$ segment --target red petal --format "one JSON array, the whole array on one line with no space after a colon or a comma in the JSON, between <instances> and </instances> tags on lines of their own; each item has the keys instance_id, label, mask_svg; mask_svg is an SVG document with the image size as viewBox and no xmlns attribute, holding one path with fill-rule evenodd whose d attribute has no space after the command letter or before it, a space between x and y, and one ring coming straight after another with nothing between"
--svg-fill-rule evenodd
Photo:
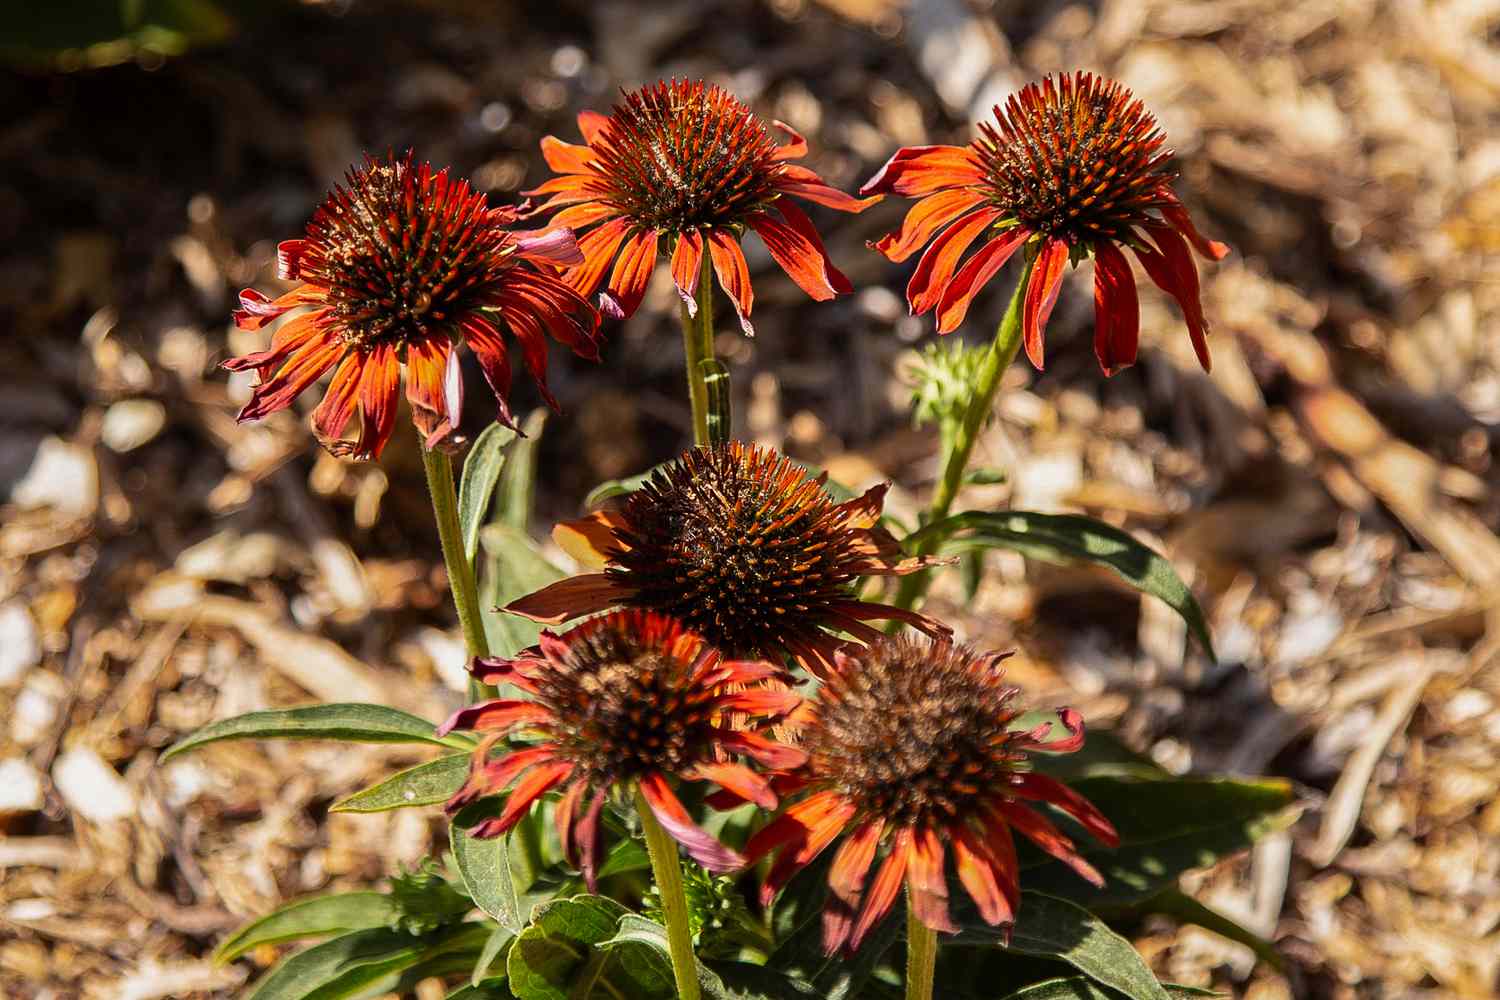
<instances>
[{"instance_id":1,"label":"red petal","mask_svg":"<svg viewBox=\"0 0 1500 1000\"><path fill-rule=\"evenodd\" d=\"M798 767L806 761L806 754L802 750L779 743L754 733L739 731L715 730L714 737L717 743L726 750L743 754L769 768L780 770Z\"/></svg>"},{"instance_id":2,"label":"red petal","mask_svg":"<svg viewBox=\"0 0 1500 1000\"><path fill-rule=\"evenodd\" d=\"M1100 240L1095 246L1095 329L1094 346L1099 364L1106 375L1112 375L1136 361L1139 337L1139 306L1133 276L1127 261L1111 242Z\"/></svg>"},{"instance_id":3,"label":"red petal","mask_svg":"<svg viewBox=\"0 0 1500 1000\"><path fill-rule=\"evenodd\" d=\"M936 306L943 297L952 281L962 255L979 235L1003 215L1000 209L982 209L960 219L945 230L931 243L920 259L907 288L907 299L912 315L921 315Z\"/></svg>"},{"instance_id":4,"label":"red petal","mask_svg":"<svg viewBox=\"0 0 1500 1000\"><path fill-rule=\"evenodd\" d=\"M393 430L398 404L400 366L396 347L392 344L380 344L368 351L361 379L361 394L360 399L363 423L360 435L353 447L354 454L361 458L378 458Z\"/></svg>"},{"instance_id":5,"label":"red petal","mask_svg":"<svg viewBox=\"0 0 1500 1000\"><path fill-rule=\"evenodd\" d=\"M361 358L357 352L350 351L337 368L324 397L313 413L312 422L315 433L326 444L338 438L352 418L356 407L360 384Z\"/></svg>"},{"instance_id":6,"label":"red petal","mask_svg":"<svg viewBox=\"0 0 1500 1000\"><path fill-rule=\"evenodd\" d=\"M799 132L780 120L773 120L772 125L789 135L791 141L777 149L772 158L779 161L801 158L808 154L808 145L805 139Z\"/></svg>"},{"instance_id":7,"label":"red petal","mask_svg":"<svg viewBox=\"0 0 1500 1000\"><path fill-rule=\"evenodd\" d=\"M748 336L753 336L754 332L749 320L753 303L753 290L746 260L738 244L726 230L712 229L708 231L708 241L713 267L719 283L734 305L743 331Z\"/></svg>"},{"instance_id":8,"label":"red petal","mask_svg":"<svg viewBox=\"0 0 1500 1000\"><path fill-rule=\"evenodd\" d=\"M1227 244L1207 239L1195 227L1185 207L1176 199L1175 195L1171 195L1168 203L1161 208L1161 213L1168 223L1182 234L1203 257L1217 262L1227 256L1231 249Z\"/></svg>"},{"instance_id":9,"label":"red petal","mask_svg":"<svg viewBox=\"0 0 1500 1000\"><path fill-rule=\"evenodd\" d=\"M1132 247L1133 251L1155 284L1174 298L1182 310L1195 351L1204 370L1211 371L1211 359L1206 339L1208 325L1203 315L1197 274L1185 241L1177 231L1167 226L1146 226L1147 230L1160 248L1159 252L1148 247Z\"/></svg>"},{"instance_id":10,"label":"red petal","mask_svg":"<svg viewBox=\"0 0 1500 1000\"><path fill-rule=\"evenodd\" d=\"M911 906L919 921L931 929L948 933L956 933L958 929L951 920L947 904L948 897L945 874L945 854L942 843L933 829L924 827L914 833L914 843L907 870Z\"/></svg>"},{"instance_id":11,"label":"red petal","mask_svg":"<svg viewBox=\"0 0 1500 1000\"><path fill-rule=\"evenodd\" d=\"M842 601L829 605L835 610L849 615L857 620L898 620L909 624L935 639L950 639L953 633L951 628L938 620L922 614L893 606L870 602Z\"/></svg>"},{"instance_id":12,"label":"red petal","mask_svg":"<svg viewBox=\"0 0 1500 1000\"><path fill-rule=\"evenodd\" d=\"M618 604L630 594L629 590L613 582L602 572L576 576L559 581L510 603L504 607L506 611L543 624L559 624L570 619L600 611Z\"/></svg>"},{"instance_id":13,"label":"red petal","mask_svg":"<svg viewBox=\"0 0 1500 1000\"><path fill-rule=\"evenodd\" d=\"M829 887L835 896L852 905L857 902L869 870L873 862L884 828L884 820L879 817L873 817L860 826L841 845L833 861L828 878Z\"/></svg>"},{"instance_id":14,"label":"red petal","mask_svg":"<svg viewBox=\"0 0 1500 1000\"><path fill-rule=\"evenodd\" d=\"M497 737L492 737L480 745L472 755L469 775L463 787L448 800L444 808L449 815L455 814L464 806L480 798L502 792L523 771L529 767L554 759L555 752L552 746L542 746L514 752L494 761L487 760L487 753Z\"/></svg>"},{"instance_id":15,"label":"red petal","mask_svg":"<svg viewBox=\"0 0 1500 1000\"><path fill-rule=\"evenodd\" d=\"M965 824L959 824L954 831L953 846L957 871L961 883L978 906L982 918L990 925L1013 922L1014 914L997 873L999 863L987 845Z\"/></svg>"},{"instance_id":16,"label":"red petal","mask_svg":"<svg viewBox=\"0 0 1500 1000\"><path fill-rule=\"evenodd\" d=\"M1077 852L1073 842L1060 831L1047 819L1028 807L1016 803L996 802L993 807L1009 825L1027 837L1043 850L1064 863L1093 885L1102 887L1104 880L1098 871Z\"/></svg>"},{"instance_id":17,"label":"red petal","mask_svg":"<svg viewBox=\"0 0 1500 1000\"><path fill-rule=\"evenodd\" d=\"M703 237L697 229L690 229L681 233L671 259L670 270L674 283L690 317L695 316L698 308L696 297L701 270L703 250Z\"/></svg>"},{"instance_id":18,"label":"red petal","mask_svg":"<svg viewBox=\"0 0 1500 1000\"><path fill-rule=\"evenodd\" d=\"M788 714L801 705L803 698L794 691L768 688L756 688L724 694L714 701L715 710L729 712L741 712L754 717L768 717Z\"/></svg>"},{"instance_id":19,"label":"red petal","mask_svg":"<svg viewBox=\"0 0 1500 1000\"><path fill-rule=\"evenodd\" d=\"M599 285L605 273L613 262L630 226L629 220L617 218L585 234L579 241L579 247L585 258L584 264L567 271L564 277L568 285L585 297L590 296Z\"/></svg>"},{"instance_id":20,"label":"red petal","mask_svg":"<svg viewBox=\"0 0 1500 1000\"><path fill-rule=\"evenodd\" d=\"M659 238L656 230L646 230L637 233L625 241L621 249L607 287L609 294L619 307L620 318L627 318L635 312L644 296L651 274L655 266Z\"/></svg>"},{"instance_id":21,"label":"red petal","mask_svg":"<svg viewBox=\"0 0 1500 1000\"><path fill-rule=\"evenodd\" d=\"M939 333L953 332L962 323L975 295L1002 267L1030 236L1029 231L1013 228L991 238L964 265L939 293L935 304L937 329ZM929 252L938 247L936 240Z\"/></svg>"},{"instance_id":22,"label":"red petal","mask_svg":"<svg viewBox=\"0 0 1500 1000\"><path fill-rule=\"evenodd\" d=\"M515 427L512 414L508 404L508 393L511 381L511 370L507 349L501 334L493 325L483 318L470 314L460 319L460 327L465 341L475 356L498 404L498 419L501 424L508 427Z\"/></svg>"},{"instance_id":23,"label":"red petal","mask_svg":"<svg viewBox=\"0 0 1500 1000\"><path fill-rule=\"evenodd\" d=\"M1018 748L1054 753L1072 753L1083 747L1085 740L1085 727L1081 713L1071 708L1057 709L1060 722L1069 735L1065 739L1046 741L1042 738L1049 735L1052 727L1051 722L1045 722L1018 744Z\"/></svg>"},{"instance_id":24,"label":"red petal","mask_svg":"<svg viewBox=\"0 0 1500 1000\"><path fill-rule=\"evenodd\" d=\"M277 253L277 278L286 281L299 281L301 260L306 251L308 241L304 239L284 240L278 244Z\"/></svg>"},{"instance_id":25,"label":"red petal","mask_svg":"<svg viewBox=\"0 0 1500 1000\"><path fill-rule=\"evenodd\" d=\"M774 810L778 803L777 797L764 777L753 772L742 765L716 762L701 762L693 767L688 777L694 780L711 781L734 793L746 801L752 802L768 810Z\"/></svg>"},{"instance_id":26,"label":"red petal","mask_svg":"<svg viewBox=\"0 0 1500 1000\"><path fill-rule=\"evenodd\" d=\"M1011 787L1012 792L1026 798L1049 803L1069 815L1094 837L1110 847L1117 847L1119 843L1118 833L1108 819L1090 802L1075 790L1048 776L1035 772L1029 772L1018 777Z\"/></svg>"},{"instance_id":27,"label":"red petal","mask_svg":"<svg viewBox=\"0 0 1500 1000\"><path fill-rule=\"evenodd\" d=\"M788 164L782 167L781 179L777 184L777 190L844 212L859 213L883 200L883 196L879 195L866 198L855 198L826 184L818 174L802 166Z\"/></svg>"},{"instance_id":28,"label":"red petal","mask_svg":"<svg viewBox=\"0 0 1500 1000\"><path fill-rule=\"evenodd\" d=\"M846 279L830 262L820 239L806 215L785 199L778 199L777 208L786 221L782 222L766 214L751 215L747 222L761 237L772 257L794 282L815 300L826 301L853 290Z\"/></svg>"},{"instance_id":29,"label":"red petal","mask_svg":"<svg viewBox=\"0 0 1500 1000\"><path fill-rule=\"evenodd\" d=\"M923 246L941 229L967 212L983 204L983 197L969 188L941 192L922 199L912 206L899 229L870 244L871 248L881 253L894 262L904 261Z\"/></svg>"},{"instance_id":30,"label":"red petal","mask_svg":"<svg viewBox=\"0 0 1500 1000\"><path fill-rule=\"evenodd\" d=\"M673 793L663 777L656 773L648 773L639 779L638 786L649 807L666 830L699 864L713 872L733 871L744 866L745 859L696 825Z\"/></svg>"},{"instance_id":31,"label":"red petal","mask_svg":"<svg viewBox=\"0 0 1500 1000\"><path fill-rule=\"evenodd\" d=\"M242 290L239 296L240 308L232 314L237 326L242 329L257 330L289 310L299 306L320 303L326 301L326 291L320 287L304 284L296 287L274 299L269 299L261 293L251 288Z\"/></svg>"},{"instance_id":32,"label":"red petal","mask_svg":"<svg viewBox=\"0 0 1500 1000\"><path fill-rule=\"evenodd\" d=\"M600 820L603 807L607 800L608 788L601 788L597 793L592 803L577 826L576 839L580 847L580 869L583 873L590 892L597 894L597 877L598 859L602 851L602 842Z\"/></svg>"},{"instance_id":33,"label":"red petal","mask_svg":"<svg viewBox=\"0 0 1500 1000\"><path fill-rule=\"evenodd\" d=\"M847 946L848 952L856 951L869 931L888 913L899 891L912 849L912 836L910 828L901 828L895 835L890 852L877 873L864 897L864 901Z\"/></svg>"},{"instance_id":34,"label":"red petal","mask_svg":"<svg viewBox=\"0 0 1500 1000\"><path fill-rule=\"evenodd\" d=\"M455 730L472 731L504 731L520 724L553 721L552 711L535 702L506 699L494 699L458 709L437 729L436 734L440 738Z\"/></svg>"},{"instance_id":35,"label":"red petal","mask_svg":"<svg viewBox=\"0 0 1500 1000\"><path fill-rule=\"evenodd\" d=\"M1034 264L1023 302L1023 343L1028 357L1038 370L1044 369L1044 353L1043 338L1047 321L1058 297L1065 267L1069 258L1068 245L1062 240L1047 238L1043 242Z\"/></svg>"},{"instance_id":36,"label":"red petal","mask_svg":"<svg viewBox=\"0 0 1500 1000\"><path fill-rule=\"evenodd\" d=\"M555 808L554 821L563 857L571 864L577 866L578 862L577 844L574 840L573 835L582 798L589 786L585 779L581 778L569 785Z\"/></svg>"},{"instance_id":37,"label":"red petal","mask_svg":"<svg viewBox=\"0 0 1500 1000\"><path fill-rule=\"evenodd\" d=\"M553 763L540 763L525 773L511 792L499 817L487 820L479 824L470 832L471 836L482 838L498 836L509 831L524 817L534 802L573 773L575 765L564 760Z\"/></svg>"},{"instance_id":38,"label":"red petal","mask_svg":"<svg viewBox=\"0 0 1500 1000\"><path fill-rule=\"evenodd\" d=\"M586 143L593 145L598 138L602 135L609 121L609 116L587 109L580 112L577 118L578 127Z\"/></svg>"},{"instance_id":39,"label":"red petal","mask_svg":"<svg viewBox=\"0 0 1500 1000\"><path fill-rule=\"evenodd\" d=\"M429 436L448 415L444 389L444 375L452 343L431 336L408 342L406 361L406 394L413 410L413 419L423 437Z\"/></svg>"},{"instance_id":40,"label":"red petal","mask_svg":"<svg viewBox=\"0 0 1500 1000\"><path fill-rule=\"evenodd\" d=\"M563 266L574 266L584 263L584 257L578 246L576 235L571 229L554 221L549 228L535 235L523 237L517 240L515 253L517 257Z\"/></svg>"},{"instance_id":41,"label":"red petal","mask_svg":"<svg viewBox=\"0 0 1500 1000\"><path fill-rule=\"evenodd\" d=\"M603 219L618 216L619 210L607 202L595 200L588 200L580 204L575 204L565 208L552 217L550 224L557 227L567 227L576 231Z\"/></svg>"},{"instance_id":42,"label":"red petal","mask_svg":"<svg viewBox=\"0 0 1500 1000\"><path fill-rule=\"evenodd\" d=\"M943 189L975 184L983 179L982 170L970 148L940 145L900 148L860 190L861 195L880 193L915 197L930 194Z\"/></svg>"}]
</instances>

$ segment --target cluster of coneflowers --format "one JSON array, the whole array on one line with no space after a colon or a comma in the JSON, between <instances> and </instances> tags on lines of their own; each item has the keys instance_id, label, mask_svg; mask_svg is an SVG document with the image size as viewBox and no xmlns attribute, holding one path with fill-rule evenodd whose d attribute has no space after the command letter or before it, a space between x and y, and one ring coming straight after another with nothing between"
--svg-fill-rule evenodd
<instances>
[{"instance_id":1,"label":"cluster of coneflowers","mask_svg":"<svg viewBox=\"0 0 1500 1000\"><path fill-rule=\"evenodd\" d=\"M1031 753L1068 753L1083 745L1082 719L1062 709L1059 724L1017 729L1016 690L1005 684L998 655L971 650L906 597L884 604L859 596L869 578L919 574L935 560L904 549L880 524L884 486L842 503L786 456L736 442L710 441L697 426L696 445L612 509L558 526L555 537L588 570L514 602L505 610L551 625L594 616L512 657L491 657L470 641L474 679L518 693L464 707L443 726L481 734L468 778L448 808L503 795L503 806L470 834L504 835L550 793L562 850L593 888L603 850L603 810L635 806L652 850L682 995L698 995L683 927L674 925L665 836L710 872L732 872L770 855L761 894L768 903L792 876L837 844L828 874L823 943L830 953L856 949L907 888L914 949L955 927L947 888L950 868L988 924L1012 924L1020 903L1014 832L1094 882L1100 877L1039 806L1055 808L1107 845L1117 840L1110 822L1074 791L1031 768ZM1067 264L1094 260L1095 351L1106 374L1134 362L1139 309L1126 250L1179 305L1204 368L1210 361L1191 248L1218 260L1228 249L1199 235L1172 190L1171 154L1151 115L1121 86L1081 72L1026 86L966 145L900 149L853 198L797 163L808 144L785 125L783 144L734 96L705 83L663 82L626 95L610 114L580 114L581 145L546 137L541 152L557 176L529 192L539 203L495 209L466 183L410 157L367 160L317 211L303 237L280 245L279 276L299 283L275 299L245 290L236 322L253 330L294 309L265 351L226 363L260 375L242 420L281 410L329 371L334 375L312 418L317 437L334 453L375 458L392 435L402 378L416 428L429 453L452 448L463 405L460 355L471 351L498 400L497 420L508 425L512 344L550 404L545 382L548 338L597 359L600 316L627 317L639 306L657 260L666 259L689 325L709 310L715 278L749 334L754 294L740 240L753 230L778 266L815 300L851 291L797 200L857 213L889 194L918 199L898 230L871 245L894 262L922 253L906 292L913 314L935 313L939 333L957 329L979 290L1018 252L1023 275L966 420L981 421L1018 342L1040 369L1044 330ZM685 782L707 783L711 805L755 803L768 819L739 851L706 833L679 795ZM888 637L869 621L908 623L928 638ZM462 618L465 572L449 560Z\"/></svg>"}]
</instances>

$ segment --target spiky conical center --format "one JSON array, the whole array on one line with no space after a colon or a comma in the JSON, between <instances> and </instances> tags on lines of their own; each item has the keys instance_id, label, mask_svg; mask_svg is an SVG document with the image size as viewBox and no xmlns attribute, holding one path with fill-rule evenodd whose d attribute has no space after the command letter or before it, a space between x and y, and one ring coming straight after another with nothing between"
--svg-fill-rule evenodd
<instances>
[{"instance_id":1,"label":"spiky conical center","mask_svg":"<svg viewBox=\"0 0 1500 1000\"><path fill-rule=\"evenodd\" d=\"M694 666L704 644L684 635L677 625L665 630L632 629L628 616L613 616L591 629L587 624L569 635L570 646L561 666L550 663L539 673L536 700L552 710L554 738L566 755L582 767L595 787L650 771L677 773L706 758L713 743L713 714L708 707L717 691L693 683Z\"/></svg>"},{"instance_id":2,"label":"spiky conical center","mask_svg":"<svg viewBox=\"0 0 1500 1000\"><path fill-rule=\"evenodd\" d=\"M603 133L593 145L598 159L598 170L609 192L607 200L641 227L672 233L689 229L737 224L775 198L775 180L781 168L773 156L778 146L747 106L722 89L702 82L663 81L629 94L613 109Z\"/></svg>"},{"instance_id":3,"label":"spiky conical center","mask_svg":"<svg viewBox=\"0 0 1500 1000\"><path fill-rule=\"evenodd\" d=\"M911 823L942 826L974 816L983 802L995 798L1011 773L1024 769L1025 755L1009 747L1019 734L1006 732L1017 712L1009 705L1017 690L1004 684L996 659L949 643L919 641L904 637L878 641L824 687L816 719L804 730L802 747L810 754L812 772L828 781L867 813L899 825Z\"/></svg>"},{"instance_id":4,"label":"spiky conical center","mask_svg":"<svg viewBox=\"0 0 1500 1000\"><path fill-rule=\"evenodd\" d=\"M624 548L613 553L608 575L635 591L630 603L675 616L727 655L774 658L817 636L835 602L848 600L857 562L855 533L848 526L848 516L804 470L771 450L734 442L712 449L696 448L656 474L628 500L622 513L627 526L618 532Z\"/></svg>"},{"instance_id":5,"label":"spiky conical center","mask_svg":"<svg viewBox=\"0 0 1500 1000\"><path fill-rule=\"evenodd\" d=\"M362 347L381 342L401 343L448 330L453 318L476 306L474 294L490 285L509 262L509 235L487 206L485 197L444 170L434 173L429 164L415 165L409 153L404 159L367 160L362 169L349 171L346 187L337 187L313 215L294 258L283 258L283 275L327 288L328 320L348 343Z\"/></svg>"},{"instance_id":6,"label":"spiky conical center","mask_svg":"<svg viewBox=\"0 0 1500 1000\"><path fill-rule=\"evenodd\" d=\"M1118 242L1128 239L1130 227L1148 220L1148 211L1165 203L1161 191L1174 176L1170 169L1171 154L1152 114L1122 85L1082 72L1029 84L995 111L997 125L983 124L973 146L983 166L993 202L1027 227L1078 245L1102 239Z\"/></svg>"}]
</instances>

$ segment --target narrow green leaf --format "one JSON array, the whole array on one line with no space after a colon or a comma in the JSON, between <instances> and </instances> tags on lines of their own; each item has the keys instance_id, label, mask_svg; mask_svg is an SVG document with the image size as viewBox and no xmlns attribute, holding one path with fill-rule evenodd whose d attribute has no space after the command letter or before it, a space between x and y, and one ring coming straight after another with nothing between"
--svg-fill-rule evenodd
<instances>
[{"instance_id":1,"label":"narrow green leaf","mask_svg":"<svg viewBox=\"0 0 1500 1000\"><path fill-rule=\"evenodd\" d=\"M601 482L586 496L584 503L585 508L593 508L607 500L636 491L658 471L667 467L671 463L662 463L635 475Z\"/></svg>"},{"instance_id":2,"label":"narrow green leaf","mask_svg":"<svg viewBox=\"0 0 1500 1000\"><path fill-rule=\"evenodd\" d=\"M521 423L522 436L518 437L509 449L509 456L500 476L498 509L499 521L524 534L529 531L534 498L538 443L548 416L546 408L537 408L527 415Z\"/></svg>"},{"instance_id":3,"label":"narrow green leaf","mask_svg":"<svg viewBox=\"0 0 1500 1000\"><path fill-rule=\"evenodd\" d=\"M370 813L402 808L424 806L444 802L460 789L467 776L470 754L451 754L398 772L378 783L353 794L331 806L329 812Z\"/></svg>"},{"instance_id":4,"label":"narrow green leaf","mask_svg":"<svg viewBox=\"0 0 1500 1000\"><path fill-rule=\"evenodd\" d=\"M511 601L561 579L566 575L543 556L532 539L519 529L499 521L481 530L481 543L486 557L480 583L484 625L493 655L509 656L536 643L542 626L523 618L498 610Z\"/></svg>"},{"instance_id":5,"label":"narrow green leaf","mask_svg":"<svg viewBox=\"0 0 1500 1000\"><path fill-rule=\"evenodd\" d=\"M250 713L210 724L189 735L168 749L161 757L162 763L179 754L217 741L237 739L320 739L372 743L428 743L465 750L473 744L457 734L438 739L433 724L410 714L381 705L354 703L336 703Z\"/></svg>"},{"instance_id":6,"label":"narrow green leaf","mask_svg":"<svg viewBox=\"0 0 1500 1000\"><path fill-rule=\"evenodd\" d=\"M503 975L488 978L478 983L469 983L447 994L444 1000L514 1000L514 994L509 990L507 978Z\"/></svg>"},{"instance_id":7,"label":"narrow green leaf","mask_svg":"<svg viewBox=\"0 0 1500 1000\"><path fill-rule=\"evenodd\" d=\"M1061 563L1084 561L1109 567L1138 590L1163 600L1182 617L1211 660L1216 658L1206 620L1195 597L1171 566L1170 562L1127 533L1095 519L1074 515L1056 515L1025 511L987 512L967 511L929 525L906 537L902 543L910 550L934 538L947 540L940 550L946 554L959 554L982 548L1006 548L1043 561Z\"/></svg>"},{"instance_id":8,"label":"narrow green leaf","mask_svg":"<svg viewBox=\"0 0 1500 1000\"><path fill-rule=\"evenodd\" d=\"M498 423L492 423L477 437L464 462L459 487L459 518L466 557L472 562L478 550L479 533L506 460L506 446L516 439L515 431Z\"/></svg>"},{"instance_id":9,"label":"narrow green leaf","mask_svg":"<svg viewBox=\"0 0 1500 1000\"><path fill-rule=\"evenodd\" d=\"M478 987L487 979L492 981L496 978L489 971L505 947L515 938L515 933L503 926L494 930L474 964L470 982L472 986ZM503 965L498 975L502 980L505 976Z\"/></svg>"},{"instance_id":10,"label":"narrow green leaf","mask_svg":"<svg viewBox=\"0 0 1500 1000\"><path fill-rule=\"evenodd\" d=\"M1131 944L1106 926L1099 918L1071 902L1033 891L1023 891L1020 911L1008 943L1003 943L1000 930L983 923L966 896L955 909L963 940L991 943L1008 951L1062 960L1098 983L1120 992L1133 1000L1170 1000L1169 996Z\"/></svg>"},{"instance_id":11,"label":"narrow green leaf","mask_svg":"<svg viewBox=\"0 0 1500 1000\"><path fill-rule=\"evenodd\" d=\"M261 945L364 929L388 927L399 915L387 895L376 892L353 892L295 901L241 927L222 942L214 954L214 961L221 963L229 962Z\"/></svg>"},{"instance_id":12,"label":"narrow green leaf","mask_svg":"<svg viewBox=\"0 0 1500 1000\"><path fill-rule=\"evenodd\" d=\"M471 948L477 950L488 936L489 929L481 924L460 924L434 935L418 937L396 930L377 928L354 931L295 954L277 966L257 984L250 1000L337 1000L362 994L404 970L449 952Z\"/></svg>"},{"instance_id":13,"label":"narrow green leaf","mask_svg":"<svg viewBox=\"0 0 1500 1000\"><path fill-rule=\"evenodd\" d=\"M1074 976L1055 978L1032 984L1006 995L1002 1000L1118 1000L1117 994L1097 986L1087 978ZM1220 996L1212 991L1172 984L1162 984L1168 996L1174 1000L1191 1000L1191 998Z\"/></svg>"},{"instance_id":14,"label":"narrow green leaf","mask_svg":"<svg viewBox=\"0 0 1500 1000\"><path fill-rule=\"evenodd\" d=\"M532 881L516 870L521 852L512 849L510 834L488 839L472 838L456 824L450 824L450 839L452 850L465 886L476 905L511 933L517 933L528 924L529 914L522 912L525 893ZM523 876L525 884L518 885L518 875Z\"/></svg>"}]
</instances>

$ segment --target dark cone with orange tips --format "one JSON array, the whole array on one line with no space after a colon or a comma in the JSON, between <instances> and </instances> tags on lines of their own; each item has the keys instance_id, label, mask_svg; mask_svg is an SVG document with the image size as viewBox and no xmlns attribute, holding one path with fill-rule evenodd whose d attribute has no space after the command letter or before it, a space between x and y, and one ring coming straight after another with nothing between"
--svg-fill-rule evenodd
<instances>
[{"instance_id":1,"label":"dark cone with orange tips","mask_svg":"<svg viewBox=\"0 0 1500 1000\"><path fill-rule=\"evenodd\" d=\"M368 160L317 209L303 237L279 244L278 276L299 284L273 300L252 289L243 290L235 320L240 328L255 331L293 310L308 308L275 328L269 350L225 361L228 370L254 370L260 379L238 419L255 420L288 406L327 372L334 372L326 394L312 416L318 439L334 453L376 458L393 432L403 370L414 422L429 448L444 440L457 426L463 401L459 350L471 350L496 396L501 422L512 423L507 402L512 370L504 333L518 340L524 363L551 404L545 385L548 336L561 341L583 357L597 359L597 314L587 302L557 277L557 267L582 260L570 230L541 233L510 230L517 217L513 209L491 207L467 182L406 157ZM357 439L346 442L341 435L357 413L362 417Z\"/></svg>"},{"instance_id":2,"label":"dark cone with orange tips","mask_svg":"<svg viewBox=\"0 0 1500 1000\"><path fill-rule=\"evenodd\" d=\"M734 870L744 859L696 825L672 789L676 781L709 781L765 808L775 808L777 797L766 778L735 759L743 756L775 770L799 766L806 755L768 739L759 731L794 710L802 700L783 686L766 685L781 669L767 663L727 660L673 618L632 609L594 619L562 635L544 632L538 647L512 659L477 659L470 670L484 684L510 684L528 695L524 700L496 699L460 709L438 731L471 730L484 735L474 754L469 779L446 806L451 814L484 797L509 793L500 812L469 830L477 838L500 836L518 824L538 798L557 787L563 791L555 819L563 850L594 888L600 854L600 815L610 791L638 788L657 819L697 862L714 871ZM524 731L538 738L492 758L493 747L503 738Z\"/></svg>"},{"instance_id":3,"label":"dark cone with orange tips","mask_svg":"<svg viewBox=\"0 0 1500 1000\"><path fill-rule=\"evenodd\" d=\"M935 312L940 334L957 329L977 293L1019 249L1035 260L1023 302L1023 343L1034 365L1043 367L1043 334L1068 263L1092 256L1095 263L1095 351L1107 375L1135 362L1138 344L1139 311L1133 275L1121 249L1130 249L1153 281L1179 303L1202 367L1210 365L1198 278L1188 245L1210 260L1221 260L1230 248L1200 235L1172 188L1172 155L1154 117L1121 85L1082 71L1029 84L995 111L995 122L979 125L980 136L966 147L936 146L901 148L861 191L919 198L900 229L871 245L893 261L902 261L926 247L906 292L913 314ZM962 260L977 241L980 249Z\"/></svg>"},{"instance_id":4,"label":"dark cone with orange tips","mask_svg":"<svg viewBox=\"0 0 1500 1000\"><path fill-rule=\"evenodd\" d=\"M558 541L603 570L565 580L512 603L507 610L544 622L557 622L617 605L642 607L674 615L730 656L794 660L818 675L826 674L842 641L831 630L841 630L867 642L881 636L868 619L899 619L937 636L950 634L945 626L920 614L856 598L854 584L861 576L902 574L918 570L931 561L903 557L898 544L878 523L886 487L876 487L857 499L838 504L828 494L822 482L774 451L731 441L718 447L693 449L654 475L615 512L602 512L557 528Z\"/></svg>"},{"instance_id":5,"label":"dark cone with orange tips","mask_svg":"<svg viewBox=\"0 0 1500 1000\"><path fill-rule=\"evenodd\" d=\"M907 886L915 915L930 929L956 932L948 907L947 872L950 855L960 883L992 926L1013 923L1019 906L1019 877L1012 831L1017 831L1097 885L1103 880L1066 837L1030 803L1049 803L1106 844L1118 843L1114 828L1092 805L1066 786L1031 769L1027 753L1040 749L1052 753L1073 752L1083 745L1082 720L1070 709L1058 711L1066 735L1049 741L1050 723L1031 730L1011 729L1020 711L1014 704L1016 689L1005 684L998 657L948 643L886 638L854 656L840 656L838 669L808 706L798 735L809 762L798 774L803 795L749 841L745 853L750 860L777 853L762 891L765 903L836 840L843 838L829 873L830 896L824 915L824 946L829 953L854 950L889 911L903 883Z\"/></svg>"}]
</instances>

